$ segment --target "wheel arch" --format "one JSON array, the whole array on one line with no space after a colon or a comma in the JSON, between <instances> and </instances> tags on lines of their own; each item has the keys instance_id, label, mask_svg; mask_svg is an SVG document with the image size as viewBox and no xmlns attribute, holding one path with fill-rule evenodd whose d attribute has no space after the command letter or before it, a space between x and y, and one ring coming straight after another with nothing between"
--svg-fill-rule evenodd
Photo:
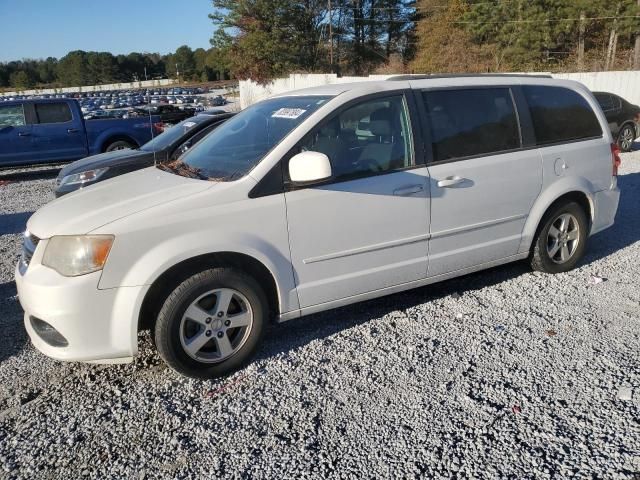
<instances>
[{"instance_id":1,"label":"wheel arch","mask_svg":"<svg viewBox=\"0 0 640 480\"><path fill-rule=\"evenodd\" d=\"M159 312L164 298L180 283L193 274L208 268L225 267L235 268L254 277L264 289L268 300L271 319L280 314L280 297L277 283L273 274L264 264L252 256L242 253L226 251L199 255L180 261L163 272L155 279L146 293L139 312L137 327L138 331L147 329L152 327Z\"/></svg>"},{"instance_id":2,"label":"wheel arch","mask_svg":"<svg viewBox=\"0 0 640 480\"><path fill-rule=\"evenodd\" d=\"M589 232L594 222L595 210L595 205L591 189L589 185L576 185L571 188L565 188L543 196L539 198L532 208L523 230L522 240L520 245L519 252L523 252L530 251L534 239L542 226L542 222L547 212L560 203L564 203L573 201L579 204L585 211L589 224Z\"/></svg>"},{"instance_id":3,"label":"wheel arch","mask_svg":"<svg viewBox=\"0 0 640 480\"><path fill-rule=\"evenodd\" d=\"M125 141L131 144L135 147L139 147L140 146L136 140L132 137L125 134L114 134L107 137L101 141L100 146L100 151L105 152L108 146L113 143L117 141Z\"/></svg>"}]
</instances>

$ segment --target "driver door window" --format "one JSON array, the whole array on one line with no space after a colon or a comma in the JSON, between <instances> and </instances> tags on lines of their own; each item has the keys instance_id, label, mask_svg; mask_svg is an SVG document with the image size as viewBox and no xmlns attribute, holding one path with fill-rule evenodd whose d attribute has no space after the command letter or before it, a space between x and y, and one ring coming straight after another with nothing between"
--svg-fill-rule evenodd
<instances>
[{"instance_id":1,"label":"driver door window","mask_svg":"<svg viewBox=\"0 0 640 480\"><path fill-rule=\"evenodd\" d=\"M326 121L303 140L300 151L314 151L326 154L331 162L333 175L336 180L343 180L407 168L413 166L413 157L410 126L405 99L403 95L390 96L366 101L346 109Z\"/></svg>"}]
</instances>

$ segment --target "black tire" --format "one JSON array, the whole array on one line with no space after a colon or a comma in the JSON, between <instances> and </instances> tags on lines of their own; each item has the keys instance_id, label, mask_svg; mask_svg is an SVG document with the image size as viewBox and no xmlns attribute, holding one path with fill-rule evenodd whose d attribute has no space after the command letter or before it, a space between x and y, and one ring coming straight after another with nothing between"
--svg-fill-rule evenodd
<instances>
[{"instance_id":1,"label":"black tire","mask_svg":"<svg viewBox=\"0 0 640 480\"><path fill-rule=\"evenodd\" d=\"M530 258L530 265L534 270L552 274L561 273L571 270L575 267L582 257L586 248L589 224L586 214L582 206L575 202L568 202L563 204L559 204L552 206L542 219L534 240L532 251ZM557 220L562 214L570 214L577 221L578 227L578 243L569 259L561 263L558 263L552 259L548 251L549 233L551 228Z\"/></svg>"},{"instance_id":2,"label":"black tire","mask_svg":"<svg viewBox=\"0 0 640 480\"><path fill-rule=\"evenodd\" d=\"M244 366L253 355L262 339L268 316L268 303L265 293L255 280L242 272L231 268L216 268L196 273L178 285L166 299L158 315L154 330L154 337L157 350L163 361L173 369L186 376L198 378L213 378L227 375ZM245 341L230 357L216 363L209 363L192 358L185 350L181 341L181 322L186 309L202 295L220 288L236 290L247 299L253 314L252 326Z\"/></svg>"},{"instance_id":3,"label":"black tire","mask_svg":"<svg viewBox=\"0 0 640 480\"><path fill-rule=\"evenodd\" d=\"M634 126L630 124L625 124L622 128L619 133L617 143L619 147L622 152L627 152L631 151L632 144L636 137L636 130Z\"/></svg>"},{"instance_id":4,"label":"black tire","mask_svg":"<svg viewBox=\"0 0 640 480\"><path fill-rule=\"evenodd\" d=\"M125 149L129 148L129 149L133 148L133 144L128 141L124 140L116 140L106 145L105 152L110 152L116 150Z\"/></svg>"}]
</instances>

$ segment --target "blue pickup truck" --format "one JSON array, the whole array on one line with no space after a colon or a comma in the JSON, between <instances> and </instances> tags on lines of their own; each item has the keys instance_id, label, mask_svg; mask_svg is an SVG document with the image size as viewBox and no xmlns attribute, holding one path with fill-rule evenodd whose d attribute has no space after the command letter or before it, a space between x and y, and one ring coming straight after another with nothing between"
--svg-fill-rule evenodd
<instances>
[{"instance_id":1,"label":"blue pickup truck","mask_svg":"<svg viewBox=\"0 0 640 480\"><path fill-rule=\"evenodd\" d=\"M24 99L4 102L0 103L0 167L68 161L79 159L91 155L123 148L137 148L162 131L162 124L159 116L143 117L124 119L84 120L78 101L71 99Z\"/></svg>"}]
</instances>

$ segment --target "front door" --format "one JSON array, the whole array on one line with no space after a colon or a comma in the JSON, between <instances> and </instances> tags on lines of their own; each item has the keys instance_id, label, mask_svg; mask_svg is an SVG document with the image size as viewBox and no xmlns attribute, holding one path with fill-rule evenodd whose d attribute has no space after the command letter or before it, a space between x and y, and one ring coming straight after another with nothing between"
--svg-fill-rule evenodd
<instances>
[{"instance_id":1,"label":"front door","mask_svg":"<svg viewBox=\"0 0 640 480\"><path fill-rule=\"evenodd\" d=\"M300 145L300 149L324 152L331 161L334 178L329 182L303 188L290 186L285 194L291 255L300 304L304 308L402 284L425 278L427 269L429 200L427 170L424 166L416 165L407 100L402 93L378 96L344 107L307 136Z\"/></svg>"},{"instance_id":2,"label":"front door","mask_svg":"<svg viewBox=\"0 0 640 480\"><path fill-rule=\"evenodd\" d=\"M431 182L431 213L429 263L429 277L435 276L503 259L518 253L524 225L530 210L541 189L542 165L540 154L535 148L522 148L519 122L511 92L508 87L431 90L421 92L433 149L433 160L429 167Z\"/></svg>"},{"instance_id":3,"label":"front door","mask_svg":"<svg viewBox=\"0 0 640 480\"><path fill-rule=\"evenodd\" d=\"M31 125L27 125L22 103L12 105L0 105L0 167L5 166L29 162L32 156L31 135Z\"/></svg>"}]
</instances>

